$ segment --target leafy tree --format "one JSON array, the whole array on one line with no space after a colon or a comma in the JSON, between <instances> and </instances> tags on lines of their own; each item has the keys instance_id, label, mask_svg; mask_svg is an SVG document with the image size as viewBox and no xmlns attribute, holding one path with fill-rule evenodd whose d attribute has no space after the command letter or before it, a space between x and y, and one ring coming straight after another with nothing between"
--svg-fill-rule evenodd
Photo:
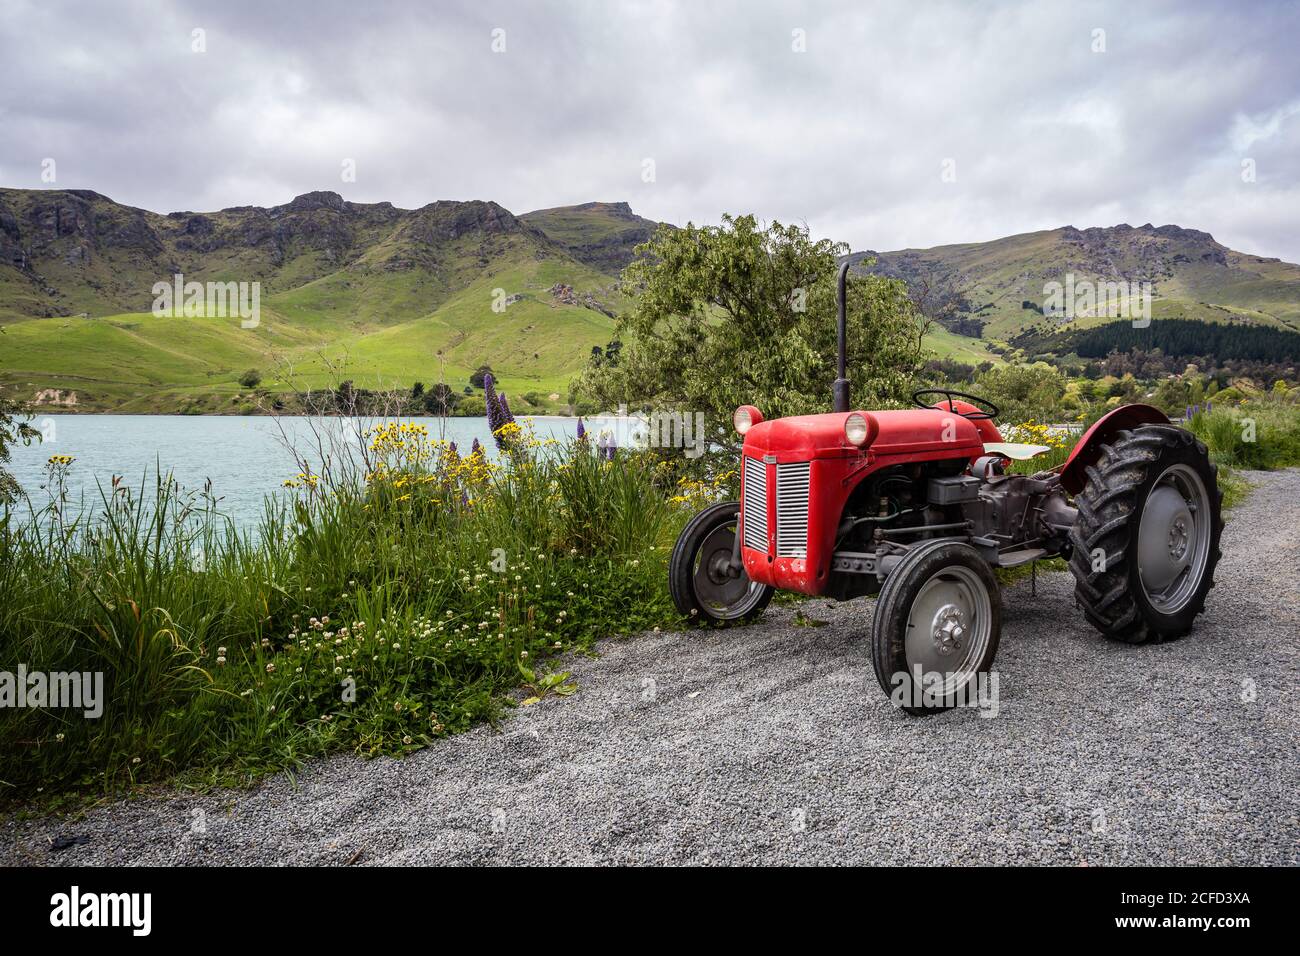
<instances>
[{"instance_id":1,"label":"leafy tree","mask_svg":"<svg viewBox=\"0 0 1300 956\"><path fill-rule=\"evenodd\" d=\"M472 386L478 388L483 388L485 375L493 374L492 366L484 364L478 367L471 375L469 381Z\"/></svg>"},{"instance_id":2,"label":"leafy tree","mask_svg":"<svg viewBox=\"0 0 1300 956\"><path fill-rule=\"evenodd\" d=\"M991 368L979 376L973 393L992 401L999 409L999 421L1006 424L1020 424L1031 420L1041 423L1048 422L1060 416L1066 384L1065 378L1059 370L1044 362L1029 364L1010 364Z\"/></svg>"},{"instance_id":3,"label":"leafy tree","mask_svg":"<svg viewBox=\"0 0 1300 956\"><path fill-rule=\"evenodd\" d=\"M450 415L461 400L461 396L447 384L439 382L423 394L423 406L428 413L434 415Z\"/></svg>"},{"instance_id":4,"label":"leafy tree","mask_svg":"<svg viewBox=\"0 0 1300 956\"><path fill-rule=\"evenodd\" d=\"M425 395L425 387L423 382L416 381L413 385L411 392L411 398L416 401L419 401Z\"/></svg>"},{"instance_id":5,"label":"leafy tree","mask_svg":"<svg viewBox=\"0 0 1300 956\"><path fill-rule=\"evenodd\" d=\"M251 389L256 387L261 383L262 379L261 373L256 368L250 368L241 375L239 379L239 383L242 387Z\"/></svg>"},{"instance_id":6,"label":"leafy tree","mask_svg":"<svg viewBox=\"0 0 1300 956\"><path fill-rule=\"evenodd\" d=\"M355 387L352 380L345 380L339 385L334 394L335 404L338 410L344 414L349 415L357 415L358 408L359 392Z\"/></svg>"},{"instance_id":7,"label":"leafy tree","mask_svg":"<svg viewBox=\"0 0 1300 956\"><path fill-rule=\"evenodd\" d=\"M606 347L604 363L589 365L574 388L577 405L610 409L622 403L656 411L703 412L710 436L728 444L737 444L729 423L735 406L754 403L768 418L829 411L836 369L835 288L839 257L848 247L828 240L812 241L805 227L774 224L762 229L753 216L724 217L722 226L659 230L623 274L623 286L636 292L635 306L619 320L618 339ZM873 276L850 276L848 295L848 353L853 405L867 409L901 402L920 363L923 322L901 280ZM609 361L610 348L616 345L617 363Z\"/></svg>"},{"instance_id":8,"label":"leafy tree","mask_svg":"<svg viewBox=\"0 0 1300 956\"><path fill-rule=\"evenodd\" d=\"M4 466L9 462L12 447L17 444L29 445L33 442L41 439L41 433L23 420L25 410L19 403L0 395L0 505L10 504L22 494L21 489L16 480Z\"/></svg>"}]
</instances>

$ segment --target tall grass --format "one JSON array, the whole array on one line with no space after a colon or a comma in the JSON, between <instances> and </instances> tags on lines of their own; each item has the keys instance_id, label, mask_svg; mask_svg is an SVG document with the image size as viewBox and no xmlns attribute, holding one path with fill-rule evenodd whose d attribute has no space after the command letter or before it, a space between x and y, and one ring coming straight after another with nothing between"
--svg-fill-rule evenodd
<instances>
[{"instance_id":1,"label":"tall grass","mask_svg":"<svg viewBox=\"0 0 1300 956\"><path fill-rule=\"evenodd\" d=\"M294 765L305 757L347 748L363 754L399 754L498 714L509 690L534 680L538 664L554 653L587 647L598 637L675 621L664 583L666 557L683 514L661 486L664 476L652 457L632 454L604 461L584 443L538 443L519 433L497 463L432 441L419 427L392 424L370 435L365 475L325 480L307 470L290 482L292 498L268 500L259 527L240 533L219 515L211 496L185 494L166 476L153 476L152 494L115 483L93 509L71 509L58 491L63 463L50 466L54 500L38 513L0 516L0 670L102 672L107 696L102 717L88 720L79 710L6 708L0 712L0 798L78 789L95 793L190 772L209 780L231 780Z\"/></svg>"},{"instance_id":2,"label":"tall grass","mask_svg":"<svg viewBox=\"0 0 1300 956\"><path fill-rule=\"evenodd\" d=\"M1209 410L1197 408L1186 425L1205 442L1216 462L1232 467L1263 470L1300 465L1300 407L1291 402L1261 397L1246 402L1235 408L1219 406Z\"/></svg>"}]
</instances>

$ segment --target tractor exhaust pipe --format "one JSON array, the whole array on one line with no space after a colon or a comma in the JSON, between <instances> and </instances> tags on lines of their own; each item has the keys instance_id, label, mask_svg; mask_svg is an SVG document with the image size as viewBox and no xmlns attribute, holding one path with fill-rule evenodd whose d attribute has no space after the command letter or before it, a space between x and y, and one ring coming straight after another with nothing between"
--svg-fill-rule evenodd
<instances>
[{"instance_id":1,"label":"tractor exhaust pipe","mask_svg":"<svg viewBox=\"0 0 1300 956\"><path fill-rule=\"evenodd\" d=\"M850 264L847 260L841 265L838 275L837 290L837 377L833 384L833 411L838 412L850 412L850 384L846 373L847 354L846 287Z\"/></svg>"}]
</instances>

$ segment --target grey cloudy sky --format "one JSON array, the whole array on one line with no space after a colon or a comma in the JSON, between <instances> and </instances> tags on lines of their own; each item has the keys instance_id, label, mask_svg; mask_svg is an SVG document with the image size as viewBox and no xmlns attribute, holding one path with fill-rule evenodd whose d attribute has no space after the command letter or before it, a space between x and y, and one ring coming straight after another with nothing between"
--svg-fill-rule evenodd
<instances>
[{"instance_id":1,"label":"grey cloudy sky","mask_svg":"<svg viewBox=\"0 0 1300 956\"><path fill-rule=\"evenodd\" d=\"M1007 2L683 3L366 2L72 3L0 0L0 186L41 186L41 160L55 158L58 186L92 188L122 202L164 212L280 203L311 189L333 189L349 199L416 207L437 199L493 199L514 211L593 200L627 200L642 215L674 222L715 222L726 211L808 223L814 233L877 249L982 240L1047 227L1173 222L1206 230L1235 249L1300 260L1300 3ZM341 181L343 160L356 160L356 182ZM195 29L205 30L206 52L192 52ZM1255 182L1243 181L1243 160L1254 160ZM491 49L496 29L504 30L505 52ZM955 181L943 182L944 160L954 161ZM654 161L654 182L643 181L646 158Z\"/></svg>"}]
</instances>

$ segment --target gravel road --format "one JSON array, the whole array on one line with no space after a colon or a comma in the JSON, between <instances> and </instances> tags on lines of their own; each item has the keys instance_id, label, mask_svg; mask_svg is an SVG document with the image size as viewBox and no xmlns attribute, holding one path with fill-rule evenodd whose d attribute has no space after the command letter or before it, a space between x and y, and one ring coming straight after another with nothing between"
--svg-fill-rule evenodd
<instances>
[{"instance_id":1,"label":"gravel road","mask_svg":"<svg viewBox=\"0 0 1300 956\"><path fill-rule=\"evenodd\" d=\"M338 757L314 763L293 781L281 776L255 790L143 799L100 807L81 820L0 821L0 861L47 864L763 864L1039 863L1044 864L1296 864L1300 859L1300 718L1296 708L1300 623L1300 471L1249 474L1257 489L1229 518L1211 607L1189 637L1164 646L1132 647L1107 642L1075 611L1069 574L1040 574L1036 598L1025 581L1005 589L998 716L966 710L914 719L894 710L874 683L867 644L872 602L804 604L803 613L824 626L796 626L793 607L774 607L753 627L721 632L646 635L602 644L600 657L573 664L581 692L517 712L499 730L483 727L400 761ZM87 840L57 853L48 842L58 834Z\"/></svg>"}]
</instances>

